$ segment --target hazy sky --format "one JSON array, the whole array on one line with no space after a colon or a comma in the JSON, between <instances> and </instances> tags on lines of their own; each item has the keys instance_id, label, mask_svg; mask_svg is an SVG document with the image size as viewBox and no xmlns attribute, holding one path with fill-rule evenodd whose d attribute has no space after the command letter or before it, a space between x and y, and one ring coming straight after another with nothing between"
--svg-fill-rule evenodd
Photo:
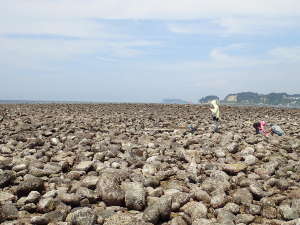
<instances>
[{"instance_id":1,"label":"hazy sky","mask_svg":"<svg viewBox=\"0 0 300 225\"><path fill-rule=\"evenodd\" d=\"M0 32L0 99L68 100L128 102L159 102L164 98L179 98L194 101L205 95L216 94L222 97L228 93L244 91L253 91L261 93L277 92L300 93L300 0L158 0L0 0L1 9Z\"/></svg>"}]
</instances>

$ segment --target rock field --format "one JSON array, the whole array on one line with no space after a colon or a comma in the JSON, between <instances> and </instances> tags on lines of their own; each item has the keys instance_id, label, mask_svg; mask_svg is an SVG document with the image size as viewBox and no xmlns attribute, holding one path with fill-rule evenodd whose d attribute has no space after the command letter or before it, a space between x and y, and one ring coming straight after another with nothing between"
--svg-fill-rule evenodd
<instances>
[{"instance_id":1,"label":"rock field","mask_svg":"<svg viewBox=\"0 0 300 225\"><path fill-rule=\"evenodd\" d=\"M0 225L44 224L71 225L149 225L153 224L166 225L243 225L247 224L290 225L300 225L300 110L292 109L221 106L222 127L219 133L211 133L212 123L208 106L194 105L128 104L45 104L25 105L0 105L0 186ZM281 126L286 133L285 137L273 136L267 137L256 135L252 123L261 120L275 123ZM189 125L197 126L198 130L192 133L185 129Z\"/></svg>"}]
</instances>

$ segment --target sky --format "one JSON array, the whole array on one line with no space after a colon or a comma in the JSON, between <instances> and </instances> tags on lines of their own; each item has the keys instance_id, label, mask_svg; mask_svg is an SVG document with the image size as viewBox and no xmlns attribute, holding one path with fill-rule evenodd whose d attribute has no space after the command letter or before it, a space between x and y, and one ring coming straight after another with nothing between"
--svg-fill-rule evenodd
<instances>
[{"instance_id":1,"label":"sky","mask_svg":"<svg viewBox=\"0 0 300 225\"><path fill-rule=\"evenodd\" d=\"M194 102L204 96L214 94L224 98L227 94L245 91L251 91L265 94L272 92L300 93L300 0L184 0L18 0L0 0L1 9L0 32L0 99L96 101L101 102L159 102L167 98L178 98Z\"/></svg>"}]
</instances>

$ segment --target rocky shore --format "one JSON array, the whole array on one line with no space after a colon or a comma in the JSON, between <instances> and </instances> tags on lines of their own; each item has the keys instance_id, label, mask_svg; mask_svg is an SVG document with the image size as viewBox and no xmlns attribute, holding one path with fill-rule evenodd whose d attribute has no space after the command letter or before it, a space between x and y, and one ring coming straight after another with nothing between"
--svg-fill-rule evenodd
<instances>
[{"instance_id":1,"label":"rocky shore","mask_svg":"<svg viewBox=\"0 0 300 225\"><path fill-rule=\"evenodd\" d=\"M55 225L147 225L155 224L168 225L256 225L260 224L275 225L300 225L300 110L291 109L221 106L222 126L220 133L212 133L210 113L207 106L193 105L129 104L45 104L25 105L0 105L1 116L0 123L0 225L50 224ZM273 136L267 137L255 135L252 122L263 120L280 125L287 134L283 137ZM189 125L197 126L198 130L192 134L185 129Z\"/></svg>"}]
</instances>

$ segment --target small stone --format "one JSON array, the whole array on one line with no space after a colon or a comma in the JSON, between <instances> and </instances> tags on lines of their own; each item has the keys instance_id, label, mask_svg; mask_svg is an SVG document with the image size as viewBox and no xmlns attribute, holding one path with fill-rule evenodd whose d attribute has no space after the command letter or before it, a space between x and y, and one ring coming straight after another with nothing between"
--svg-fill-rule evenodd
<instances>
[{"instance_id":1,"label":"small stone","mask_svg":"<svg viewBox=\"0 0 300 225\"><path fill-rule=\"evenodd\" d=\"M239 148L239 147L238 143L234 142L230 144L226 147L226 148L228 152L233 154L238 152Z\"/></svg>"},{"instance_id":2,"label":"small stone","mask_svg":"<svg viewBox=\"0 0 300 225\"><path fill-rule=\"evenodd\" d=\"M216 224L207 219L201 218L199 219L195 219L197 220L193 221L192 225L212 225ZM182 224L177 224L180 225Z\"/></svg>"},{"instance_id":3,"label":"small stone","mask_svg":"<svg viewBox=\"0 0 300 225\"><path fill-rule=\"evenodd\" d=\"M237 163L235 164L226 164L223 166L223 170L226 172L230 173L231 174L236 174L246 169L247 167L248 166L242 163Z\"/></svg>"},{"instance_id":4,"label":"small stone","mask_svg":"<svg viewBox=\"0 0 300 225\"><path fill-rule=\"evenodd\" d=\"M216 156L219 158L224 158L226 156L225 152L221 149L217 149L215 152Z\"/></svg>"},{"instance_id":5,"label":"small stone","mask_svg":"<svg viewBox=\"0 0 300 225\"><path fill-rule=\"evenodd\" d=\"M54 199L52 198L44 198L40 200L38 204L38 209L39 211L44 213L52 211L56 208L56 203Z\"/></svg>"},{"instance_id":6,"label":"small stone","mask_svg":"<svg viewBox=\"0 0 300 225\"><path fill-rule=\"evenodd\" d=\"M120 163L116 162L114 162L111 164L112 168L119 169L121 167Z\"/></svg>"},{"instance_id":7,"label":"small stone","mask_svg":"<svg viewBox=\"0 0 300 225\"><path fill-rule=\"evenodd\" d=\"M268 219L273 219L277 218L277 211L275 207L268 206L264 206L266 207L263 207L262 212L262 216L267 218Z\"/></svg>"},{"instance_id":8,"label":"small stone","mask_svg":"<svg viewBox=\"0 0 300 225\"><path fill-rule=\"evenodd\" d=\"M143 167L142 172L144 176L152 176L156 174L157 173L157 169L154 165L150 164L145 164Z\"/></svg>"},{"instance_id":9,"label":"small stone","mask_svg":"<svg viewBox=\"0 0 300 225\"><path fill-rule=\"evenodd\" d=\"M0 170L0 188L6 187L7 186L11 184L15 179L15 173L13 171L5 170L6 171Z\"/></svg>"},{"instance_id":10,"label":"small stone","mask_svg":"<svg viewBox=\"0 0 300 225\"><path fill-rule=\"evenodd\" d=\"M39 199L41 195L39 192L35 191L31 191L28 196L26 200L26 203L36 203Z\"/></svg>"},{"instance_id":11,"label":"small stone","mask_svg":"<svg viewBox=\"0 0 300 225\"><path fill-rule=\"evenodd\" d=\"M76 165L74 169L79 171L83 171L87 172L92 166L93 165L93 161L84 161L80 162L77 166Z\"/></svg>"},{"instance_id":12,"label":"small stone","mask_svg":"<svg viewBox=\"0 0 300 225\"><path fill-rule=\"evenodd\" d=\"M11 168L12 162L12 158L6 157L0 155L0 169L6 169Z\"/></svg>"},{"instance_id":13,"label":"small stone","mask_svg":"<svg viewBox=\"0 0 300 225\"><path fill-rule=\"evenodd\" d=\"M248 155L244 156L244 163L248 165L248 166L253 165L256 163L257 159L255 156L251 155Z\"/></svg>"},{"instance_id":14,"label":"small stone","mask_svg":"<svg viewBox=\"0 0 300 225\"><path fill-rule=\"evenodd\" d=\"M187 225L186 221L180 216L177 216L171 220L170 225Z\"/></svg>"},{"instance_id":15,"label":"small stone","mask_svg":"<svg viewBox=\"0 0 300 225\"><path fill-rule=\"evenodd\" d=\"M225 200L226 195L224 191L220 190L217 190L211 193L212 196L211 201L210 203L213 208L218 208L222 207L225 203L226 198Z\"/></svg>"},{"instance_id":16,"label":"small stone","mask_svg":"<svg viewBox=\"0 0 300 225\"><path fill-rule=\"evenodd\" d=\"M5 146L4 145L1 149L1 152L4 154L11 154L12 152L12 151L9 147Z\"/></svg>"},{"instance_id":17,"label":"small stone","mask_svg":"<svg viewBox=\"0 0 300 225\"><path fill-rule=\"evenodd\" d=\"M59 199L63 202L69 205L75 206L79 206L80 204L80 200L81 200L79 195L75 194L64 193L60 193L58 196Z\"/></svg>"},{"instance_id":18,"label":"small stone","mask_svg":"<svg viewBox=\"0 0 300 225\"><path fill-rule=\"evenodd\" d=\"M116 173L112 172L107 172L109 173L104 173L100 176L96 186L96 191L97 193L107 205L119 206L123 206L125 202L125 193L123 189L122 191L120 184L120 180L121 178Z\"/></svg>"},{"instance_id":19,"label":"small stone","mask_svg":"<svg viewBox=\"0 0 300 225\"><path fill-rule=\"evenodd\" d=\"M279 207L279 211L281 215L282 215L284 219L289 220L291 220L296 219L300 217L300 212L296 211L298 210L294 208L292 208L288 205L282 205Z\"/></svg>"},{"instance_id":20,"label":"small stone","mask_svg":"<svg viewBox=\"0 0 300 225\"><path fill-rule=\"evenodd\" d=\"M241 188L243 189L239 189L234 192L233 196L232 196L235 203L238 204L248 204L252 203L253 199L253 196L252 195L247 188Z\"/></svg>"},{"instance_id":21,"label":"small stone","mask_svg":"<svg viewBox=\"0 0 300 225\"><path fill-rule=\"evenodd\" d=\"M259 215L261 212L261 206L253 204L249 204L247 208L246 212L252 215Z\"/></svg>"},{"instance_id":22,"label":"small stone","mask_svg":"<svg viewBox=\"0 0 300 225\"><path fill-rule=\"evenodd\" d=\"M256 197L261 198L267 196L267 193L264 191L263 191L262 187L263 186L257 183L253 183L251 184L250 184L249 188L250 190Z\"/></svg>"},{"instance_id":23,"label":"small stone","mask_svg":"<svg viewBox=\"0 0 300 225\"><path fill-rule=\"evenodd\" d=\"M153 204L148 204L148 206L145 210L143 214L143 218L146 222L150 222L155 224L161 219L166 220L167 218L168 220L172 210L172 199L169 197L163 197L152 203ZM149 199L148 202L149 203Z\"/></svg>"},{"instance_id":24,"label":"small stone","mask_svg":"<svg viewBox=\"0 0 300 225\"><path fill-rule=\"evenodd\" d=\"M0 191L0 203L7 201L11 201L16 199L16 196L10 193L6 192Z\"/></svg>"},{"instance_id":25,"label":"small stone","mask_svg":"<svg viewBox=\"0 0 300 225\"><path fill-rule=\"evenodd\" d=\"M70 224L83 225L94 225L97 219L96 215L95 214L92 209L85 207L83 208L81 208L71 213L67 216L66 221L72 223Z\"/></svg>"},{"instance_id":26,"label":"small stone","mask_svg":"<svg viewBox=\"0 0 300 225\"><path fill-rule=\"evenodd\" d=\"M56 138L51 138L50 141L51 144L55 146L57 146L59 144L59 140Z\"/></svg>"},{"instance_id":27,"label":"small stone","mask_svg":"<svg viewBox=\"0 0 300 225\"><path fill-rule=\"evenodd\" d=\"M193 188L192 191L192 195L194 199L198 201L202 201L206 203L210 203L211 202L211 198L208 193L200 188L196 187L197 188Z\"/></svg>"},{"instance_id":28,"label":"small stone","mask_svg":"<svg viewBox=\"0 0 300 225\"><path fill-rule=\"evenodd\" d=\"M55 198L57 194L57 190L54 190L46 192L43 196L43 198Z\"/></svg>"},{"instance_id":29,"label":"small stone","mask_svg":"<svg viewBox=\"0 0 300 225\"><path fill-rule=\"evenodd\" d=\"M3 222L9 220L13 220L18 218L18 211L14 204L13 204L9 202L6 203L2 205L0 205L0 222Z\"/></svg>"},{"instance_id":30,"label":"small stone","mask_svg":"<svg viewBox=\"0 0 300 225\"><path fill-rule=\"evenodd\" d=\"M25 164L19 164L15 166L11 169L14 171L18 172L26 169L27 167L27 165Z\"/></svg>"},{"instance_id":31,"label":"small stone","mask_svg":"<svg viewBox=\"0 0 300 225\"><path fill-rule=\"evenodd\" d=\"M99 178L97 177L99 176L86 176L82 181L82 186L90 188L95 188Z\"/></svg>"},{"instance_id":32,"label":"small stone","mask_svg":"<svg viewBox=\"0 0 300 225\"><path fill-rule=\"evenodd\" d=\"M233 213L233 214L237 214L240 210L240 206L237 204L229 202L230 203L227 203L224 207L224 209Z\"/></svg>"},{"instance_id":33,"label":"small stone","mask_svg":"<svg viewBox=\"0 0 300 225\"><path fill-rule=\"evenodd\" d=\"M17 188L16 193L17 191L18 196L23 196L27 195L31 191L42 191L44 188L44 183L42 179L32 176L22 182Z\"/></svg>"},{"instance_id":34,"label":"small stone","mask_svg":"<svg viewBox=\"0 0 300 225\"><path fill-rule=\"evenodd\" d=\"M203 203L199 202L198 202L193 201L188 203L181 208L181 212L182 211L186 213L191 216L192 221L196 221L194 220L201 218L206 218L207 214L207 208Z\"/></svg>"},{"instance_id":35,"label":"small stone","mask_svg":"<svg viewBox=\"0 0 300 225\"><path fill-rule=\"evenodd\" d=\"M142 183L137 183L131 182L133 183L128 183L124 184L125 194L125 203L128 209L132 209L141 211L142 210L144 209L146 202L146 193L144 187Z\"/></svg>"},{"instance_id":36,"label":"small stone","mask_svg":"<svg viewBox=\"0 0 300 225\"><path fill-rule=\"evenodd\" d=\"M49 222L47 218L43 216L35 216L31 218L31 222L32 224L41 225L47 225Z\"/></svg>"},{"instance_id":37,"label":"small stone","mask_svg":"<svg viewBox=\"0 0 300 225\"><path fill-rule=\"evenodd\" d=\"M223 209L218 209L217 212L217 220L220 224L229 225L234 225L234 222L232 222L236 219L235 218L234 214L230 212Z\"/></svg>"},{"instance_id":38,"label":"small stone","mask_svg":"<svg viewBox=\"0 0 300 225\"><path fill-rule=\"evenodd\" d=\"M240 214L235 217L235 221L238 225L238 223L248 224L252 222L253 220L254 222L255 216L248 214Z\"/></svg>"}]
</instances>

